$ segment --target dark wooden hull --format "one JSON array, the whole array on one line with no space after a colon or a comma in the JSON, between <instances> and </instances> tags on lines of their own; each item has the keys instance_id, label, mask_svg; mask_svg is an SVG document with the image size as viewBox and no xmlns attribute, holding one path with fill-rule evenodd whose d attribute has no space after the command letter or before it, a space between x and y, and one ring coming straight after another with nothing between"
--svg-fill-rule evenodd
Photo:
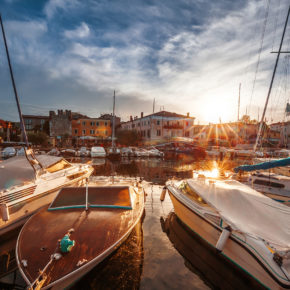
<instances>
[{"instance_id":1,"label":"dark wooden hull","mask_svg":"<svg viewBox=\"0 0 290 290\"><path fill-rule=\"evenodd\" d=\"M45 288L55 287L55 289L63 288L71 284L89 271L119 247L123 241L127 238L136 224L140 219L144 210L144 193L142 188L136 195L131 187L130 189L136 198L132 202L132 210L123 209L97 208L90 208L87 212L83 208L48 211L46 209L42 210L33 216L24 226L18 238L16 250L17 261L21 272L24 278L28 284L32 283L39 275L39 270L44 268L50 259L50 256L55 253L58 246L58 240L63 238L63 237L71 227L75 230L71 237L75 241L75 245L69 253L63 254L59 260L53 261L46 271L47 278L43 286ZM81 266L77 266L78 262L86 258L86 262ZM27 267L23 266L22 260L27 260Z\"/></svg>"}]
</instances>

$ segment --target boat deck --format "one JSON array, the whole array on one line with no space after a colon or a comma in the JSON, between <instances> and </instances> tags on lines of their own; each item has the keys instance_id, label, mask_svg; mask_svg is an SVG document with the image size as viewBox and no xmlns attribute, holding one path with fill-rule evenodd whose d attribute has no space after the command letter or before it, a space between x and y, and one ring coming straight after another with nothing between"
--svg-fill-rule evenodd
<instances>
[{"instance_id":1,"label":"boat deck","mask_svg":"<svg viewBox=\"0 0 290 290\"><path fill-rule=\"evenodd\" d=\"M75 241L75 245L69 253L64 253L60 259L52 262L46 271L47 279L43 287L73 272L79 268L78 263L85 260L85 265L89 267L90 262L95 263L96 259L102 260L107 254L107 252L117 248L120 244L129 234L132 228L142 215L144 206L144 198L143 193L137 194L133 193L136 197L132 202L132 210L117 207L111 208L102 207L100 208L90 207L87 211L83 208L68 208L50 211L46 209L42 210L33 216L26 224L19 235L17 251L18 261L27 260L27 268L21 265L21 269L29 281L33 282L39 274L39 270L42 270L49 261L52 254L59 251L59 241L72 227L74 231L71 235L70 239ZM95 201L102 204L110 204L126 206L131 206L129 190L133 190L132 188L124 187L115 188L103 188L105 187L91 191ZM68 199L73 200L70 195L70 189L66 189L63 198L56 198L52 205L59 207L64 204L63 200ZM76 192L80 193L86 188L78 188Z\"/></svg>"}]
</instances>

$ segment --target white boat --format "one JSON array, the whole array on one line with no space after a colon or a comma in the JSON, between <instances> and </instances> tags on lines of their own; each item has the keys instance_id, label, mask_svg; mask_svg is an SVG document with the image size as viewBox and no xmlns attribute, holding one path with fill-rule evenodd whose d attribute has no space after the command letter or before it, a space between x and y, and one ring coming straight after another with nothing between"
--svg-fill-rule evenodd
<instances>
[{"instance_id":1,"label":"white boat","mask_svg":"<svg viewBox=\"0 0 290 290\"><path fill-rule=\"evenodd\" d=\"M97 157L106 157L106 152L104 148L102 147L92 147L91 150L91 156L92 158Z\"/></svg>"},{"instance_id":2,"label":"white boat","mask_svg":"<svg viewBox=\"0 0 290 290\"><path fill-rule=\"evenodd\" d=\"M290 177L278 174L266 172L257 172L250 175L248 180L250 186L256 190L263 193L269 197L275 200L283 203L286 205L290 206Z\"/></svg>"},{"instance_id":3,"label":"white boat","mask_svg":"<svg viewBox=\"0 0 290 290\"><path fill-rule=\"evenodd\" d=\"M90 155L90 151L86 149L88 148L85 147L81 147L79 151L79 156L82 157L89 157Z\"/></svg>"},{"instance_id":4,"label":"white boat","mask_svg":"<svg viewBox=\"0 0 290 290\"><path fill-rule=\"evenodd\" d=\"M264 287L272 289L290 288L290 208L273 200L245 185L233 180L227 180L223 181L206 178L195 174L194 178L182 181L168 181L166 185L177 216L187 227L197 234L221 254L228 259L229 263L233 263L255 279Z\"/></svg>"},{"instance_id":5,"label":"white boat","mask_svg":"<svg viewBox=\"0 0 290 290\"><path fill-rule=\"evenodd\" d=\"M28 285L29 289L63 289L69 286L88 272L110 255L125 241L142 217L144 210L144 201L145 193L141 184L117 184L109 185L106 180L104 185L75 188L63 188L48 208L44 208L29 219L20 232L16 247L16 258L20 272ZM37 236L33 237L37 232Z\"/></svg>"},{"instance_id":6,"label":"white boat","mask_svg":"<svg viewBox=\"0 0 290 290\"><path fill-rule=\"evenodd\" d=\"M0 235L12 230L21 225L34 213L42 207L50 203L60 188L67 186L78 185L91 175L93 169L90 165L84 164L71 164L62 158L45 155L40 155L32 161L40 164L31 165L26 156L17 156L1 162L0 169Z\"/></svg>"},{"instance_id":7,"label":"white boat","mask_svg":"<svg viewBox=\"0 0 290 290\"><path fill-rule=\"evenodd\" d=\"M13 147L6 147L6 149L5 147L1 153L1 157L4 159L6 159L12 157L16 155L16 149Z\"/></svg>"}]
</instances>

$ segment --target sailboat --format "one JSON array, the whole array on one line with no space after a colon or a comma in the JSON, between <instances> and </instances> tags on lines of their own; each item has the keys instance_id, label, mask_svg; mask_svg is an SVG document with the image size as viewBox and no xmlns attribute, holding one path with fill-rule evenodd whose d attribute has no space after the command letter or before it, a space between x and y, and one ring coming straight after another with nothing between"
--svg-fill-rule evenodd
<instances>
[{"instance_id":1,"label":"sailboat","mask_svg":"<svg viewBox=\"0 0 290 290\"><path fill-rule=\"evenodd\" d=\"M112 133L112 144L110 148L109 148L107 153L107 157L112 160L117 160L121 158L121 154L120 149L116 148L115 139L115 91L114 89L113 104L113 116Z\"/></svg>"},{"instance_id":2,"label":"sailboat","mask_svg":"<svg viewBox=\"0 0 290 290\"><path fill-rule=\"evenodd\" d=\"M78 185L90 176L93 171L93 167L86 164L71 164L62 158L44 155L36 156L29 144L24 124L13 74L6 39L3 23L0 14L0 20L2 31L10 72L13 87L21 125L22 133L25 141L26 147L24 156L17 156L1 162L0 171L0 235L4 234L24 224L27 219L34 213L42 207L48 204L55 196L57 192L61 187L66 186Z\"/></svg>"},{"instance_id":3,"label":"sailboat","mask_svg":"<svg viewBox=\"0 0 290 290\"><path fill-rule=\"evenodd\" d=\"M253 165L245 165L236 167L234 170L239 173L252 171L259 170L259 172L251 175L248 180L250 185L254 188L258 190L272 198L278 201L285 203L286 205L290 205L290 178L287 176L276 174L266 172L265 170L279 167L285 167L290 165L290 158L284 158L286 159L275 160L261 163ZM264 108L260 123L259 129L256 140L254 148L255 153L258 147L261 142L263 125L266 111L274 80L283 42L284 37L288 22L290 11L290 5L289 7L281 40L273 73Z\"/></svg>"}]
</instances>

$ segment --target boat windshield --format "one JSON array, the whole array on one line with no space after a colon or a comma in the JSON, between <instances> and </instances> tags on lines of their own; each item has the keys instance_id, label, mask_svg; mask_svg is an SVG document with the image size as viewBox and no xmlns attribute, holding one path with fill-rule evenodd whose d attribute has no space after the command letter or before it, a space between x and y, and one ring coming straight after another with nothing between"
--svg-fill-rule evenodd
<instances>
[{"instance_id":1,"label":"boat windshield","mask_svg":"<svg viewBox=\"0 0 290 290\"><path fill-rule=\"evenodd\" d=\"M187 182L182 182L179 186L179 190L180 190L187 196L192 199L196 201L203 206L209 205L189 186Z\"/></svg>"},{"instance_id":2,"label":"boat windshield","mask_svg":"<svg viewBox=\"0 0 290 290\"><path fill-rule=\"evenodd\" d=\"M113 187L88 187L88 204L90 208L111 208L128 209L132 209L129 188L128 186L115 186ZM51 204L48 210L71 209L82 208L86 208L86 187L69 187L61 189L59 193L55 199Z\"/></svg>"},{"instance_id":3,"label":"boat windshield","mask_svg":"<svg viewBox=\"0 0 290 290\"><path fill-rule=\"evenodd\" d=\"M67 160L62 159L61 160L54 164L46 168L46 169L49 173L53 173L61 170L64 169L71 167L71 164L66 161Z\"/></svg>"}]
</instances>

